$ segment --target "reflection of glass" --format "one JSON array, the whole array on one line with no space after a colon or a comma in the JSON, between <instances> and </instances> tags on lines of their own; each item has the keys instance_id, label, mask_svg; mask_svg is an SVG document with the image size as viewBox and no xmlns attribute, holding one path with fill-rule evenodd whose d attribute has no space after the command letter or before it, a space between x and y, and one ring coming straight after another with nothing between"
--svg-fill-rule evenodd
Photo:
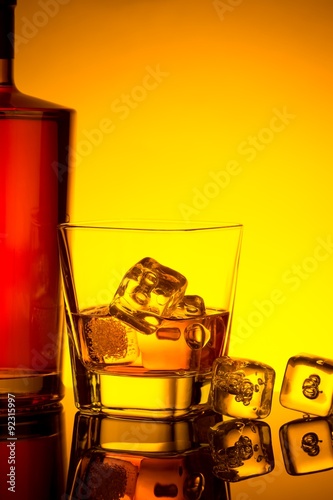
<instances>
[{"instance_id":1,"label":"reflection of glass","mask_svg":"<svg viewBox=\"0 0 333 500\"><path fill-rule=\"evenodd\" d=\"M98 409L123 415L167 418L182 416L207 404L213 362L220 354L227 353L242 230L240 225L193 226L189 222L176 225L154 225L136 228L128 226L76 226L67 224L60 226L60 246L68 316L69 334L77 406L84 410Z\"/></svg>"},{"instance_id":2,"label":"reflection of glass","mask_svg":"<svg viewBox=\"0 0 333 500\"><path fill-rule=\"evenodd\" d=\"M45 410L41 413L15 414L15 432L9 435L8 428L8 416L0 416L0 500L10 500L14 498L28 500L59 500L65 489L64 439L63 432L63 409L60 405L51 409Z\"/></svg>"},{"instance_id":3,"label":"reflection of glass","mask_svg":"<svg viewBox=\"0 0 333 500\"><path fill-rule=\"evenodd\" d=\"M181 419L175 422L127 419L122 419L104 415L86 415L77 413L74 426L72 449L67 488L68 500L80 498L111 500L156 500L161 499L188 500L225 500L229 498L228 488L223 481L215 477L212 473L213 464L207 441L208 428L216 423L220 417L212 412L208 411L191 419Z\"/></svg>"},{"instance_id":4,"label":"reflection of glass","mask_svg":"<svg viewBox=\"0 0 333 500\"><path fill-rule=\"evenodd\" d=\"M333 417L323 418L319 417L311 418L309 417L296 420L284 424L280 429L280 442L286 470L291 475L299 475L312 473L326 470L333 469Z\"/></svg>"}]
</instances>

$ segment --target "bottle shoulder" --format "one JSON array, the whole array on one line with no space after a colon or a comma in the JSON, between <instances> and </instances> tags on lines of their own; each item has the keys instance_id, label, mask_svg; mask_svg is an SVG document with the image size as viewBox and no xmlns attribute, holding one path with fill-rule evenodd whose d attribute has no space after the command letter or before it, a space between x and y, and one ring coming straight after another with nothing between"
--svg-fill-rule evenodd
<instances>
[{"instance_id":1,"label":"bottle shoulder","mask_svg":"<svg viewBox=\"0 0 333 500\"><path fill-rule=\"evenodd\" d=\"M20 92L16 87L0 87L0 114L15 112L15 114L22 112L23 113L50 113L57 113L72 114L76 112L73 109L51 102Z\"/></svg>"}]
</instances>

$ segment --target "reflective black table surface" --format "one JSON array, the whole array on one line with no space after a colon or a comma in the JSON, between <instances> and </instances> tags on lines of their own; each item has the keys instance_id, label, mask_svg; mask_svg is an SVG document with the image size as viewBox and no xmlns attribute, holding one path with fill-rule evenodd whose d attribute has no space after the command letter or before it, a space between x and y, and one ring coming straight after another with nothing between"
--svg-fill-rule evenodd
<instances>
[{"instance_id":1,"label":"reflective black table surface","mask_svg":"<svg viewBox=\"0 0 333 500\"><path fill-rule=\"evenodd\" d=\"M233 482L226 482L212 472L217 464L207 437L211 428L219 424L221 417L209 411L195 418L179 420L174 422L131 420L97 414L93 416L80 414L74 406L72 390L68 389L61 405L50 410L32 414L16 415L16 441L5 435L8 430L7 417L2 417L1 423L0 460L0 498L26 500L79 500L83 499L116 500L244 500L292 498L296 500L331 500L333 477L332 418L316 418L306 419L301 413L283 408L279 403L278 394L275 394L271 413L263 422L269 426L274 463L272 472Z\"/></svg>"}]
</instances>

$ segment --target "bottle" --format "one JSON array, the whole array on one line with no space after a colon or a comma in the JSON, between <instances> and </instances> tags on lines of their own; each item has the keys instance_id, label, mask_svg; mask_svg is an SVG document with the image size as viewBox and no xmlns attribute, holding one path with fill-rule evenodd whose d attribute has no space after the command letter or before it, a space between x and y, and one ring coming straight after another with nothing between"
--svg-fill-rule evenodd
<instances>
[{"instance_id":1,"label":"bottle","mask_svg":"<svg viewBox=\"0 0 333 500\"><path fill-rule=\"evenodd\" d=\"M70 135L74 111L24 94L16 88L13 78L14 37L14 10L17 0L0 0L0 203L0 408L0 412L7 412L8 398L14 399L16 411L60 401L64 394L61 378L61 358L64 317L60 281L60 271L57 242L57 224L67 220L66 212L69 171Z\"/></svg>"},{"instance_id":2,"label":"bottle","mask_svg":"<svg viewBox=\"0 0 333 500\"><path fill-rule=\"evenodd\" d=\"M1 500L23 499L28 500L64 500L66 470L65 433L65 418L63 406L59 403L48 407L39 412L22 412L16 415L15 438L7 438L8 423L7 415L0 415L0 468L1 472L0 491Z\"/></svg>"}]
</instances>

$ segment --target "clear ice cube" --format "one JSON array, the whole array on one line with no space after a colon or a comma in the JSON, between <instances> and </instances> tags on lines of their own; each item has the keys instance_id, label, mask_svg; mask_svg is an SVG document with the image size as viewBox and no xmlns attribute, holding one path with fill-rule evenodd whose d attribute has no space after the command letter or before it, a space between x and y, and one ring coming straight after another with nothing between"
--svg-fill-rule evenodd
<instances>
[{"instance_id":1,"label":"clear ice cube","mask_svg":"<svg viewBox=\"0 0 333 500\"><path fill-rule=\"evenodd\" d=\"M126 364L132 363L139 357L139 350L137 338L137 331L118 319L109 315L108 306L101 306L83 311L78 320L78 328L79 334L82 340L81 345L83 350L82 355L84 362L103 365Z\"/></svg>"},{"instance_id":2,"label":"clear ice cube","mask_svg":"<svg viewBox=\"0 0 333 500\"><path fill-rule=\"evenodd\" d=\"M288 361L286 368L280 393L280 401L281 405L290 409L297 410L310 415L315 415L324 417L330 415L333 410L333 360L331 360L308 354L301 354L291 357Z\"/></svg>"},{"instance_id":3,"label":"clear ice cube","mask_svg":"<svg viewBox=\"0 0 333 500\"><path fill-rule=\"evenodd\" d=\"M172 317L179 318L185 318L189 317L189 318L197 316L201 316L205 314L205 305L204 300L200 296L194 295L185 295L182 301L179 302L176 307L172 314Z\"/></svg>"},{"instance_id":4,"label":"clear ice cube","mask_svg":"<svg viewBox=\"0 0 333 500\"><path fill-rule=\"evenodd\" d=\"M183 333L183 328L180 321L163 319L158 329L150 335L138 335L138 341L140 350L142 357L142 364L144 368L151 370L176 370L189 369L191 361L191 351L186 342Z\"/></svg>"},{"instance_id":5,"label":"clear ice cube","mask_svg":"<svg viewBox=\"0 0 333 500\"><path fill-rule=\"evenodd\" d=\"M257 418L265 418L270 414L272 401L275 376L275 372L273 368L265 364L256 361L240 358L232 358L228 356L223 356L215 360L213 367L213 371L210 396L210 403L215 411L228 416L254 419Z\"/></svg>"},{"instance_id":6,"label":"clear ice cube","mask_svg":"<svg viewBox=\"0 0 333 500\"><path fill-rule=\"evenodd\" d=\"M201 350L207 345L211 338L210 330L203 325L199 320L205 321L205 310L203 298L196 296L184 296L183 300L179 302L170 318L163 318L155 333L146 338L140 337L138 341L142 355L143 366L148 369L167 369L171 370L192 369L196 369L200 366Z\"/></svg>"},{"instance_id":7,"label":"clear ice cube","mask_svg":"<svg viewBox=\"0 0 333 500\"><path fill-rule=\"evenodd\" d=\"M155 333L148 335L138 335L138 342L142 358L142 363L144 368L152 370L171 370L198 369L200 365L203 349L207 344L211 337L210 331L202 324L194 320L186 319L164 318Z\"/></svg>"},{"instance_id":8,"label":"clear ice cube","mask_svg":"<svg viewBox=\"0 0 333 500\"><path fill-rule=\"evenodd\" d=\"M212 472L219 478L230 482L234 482L249 478L266 474L270 472L274 469L274 459L272 447L270 427L265 422L245 419L235 419L217 424L209 430L209 442L213 458L215 465Z\"/></svg>"},{"instance_id":9,"label":"clear ice cube","mask_svg":"<svg viewBox=\"0 0 333 500\"><path fill-rule=\"evenodd\" d=\"M168 318L172 314L178 303L183 299L187 284L186 278L176 271L162 265L152 258L148 257L143 259L132 267L126 274L117 290L109 309L110 314L129 324L143 333L150 334L156 331L161 322L163 316Z\"/></svg>"},{"instance_id":10,"label":"clear ice cube","mask_svg":"<svg viewBox=\"0 0 333 500\"><path fill-rule=\"evenodd\" d=\"M333 427L333 417L323 418L318 416L314 418L304 418L292 421L285 424L280 428L280 443L284 462L286 470L290 475L299 475L312 473L326 470L333 469L333 449L332 445Z\"/></svg>"}]
</instances>

